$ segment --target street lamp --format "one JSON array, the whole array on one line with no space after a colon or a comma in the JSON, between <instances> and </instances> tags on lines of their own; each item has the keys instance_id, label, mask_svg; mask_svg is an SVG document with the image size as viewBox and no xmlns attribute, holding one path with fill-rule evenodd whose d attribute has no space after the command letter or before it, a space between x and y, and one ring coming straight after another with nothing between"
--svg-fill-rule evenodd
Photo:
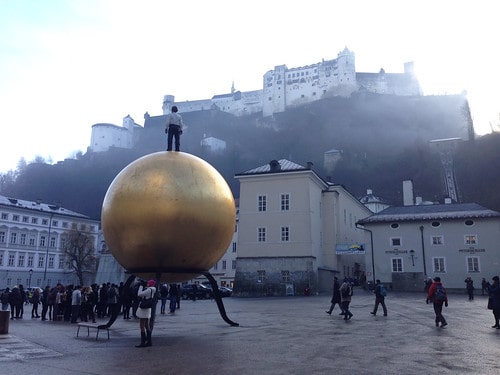
<instances>
[{"instance_id":1,"label":"street lamp","mask_svg":"<svg viewBox=\"0 0 500 375\"><path fill-rule=\"evenodd\" d=\"M412 262L412 266L415 266L414 260L415 256L415 252L413 249L409 251Z\"/></svg>"},{"instance_id":2,"label":"street lamp","mask_svg":"<svg viewBox=\"0 0 500 375\"><path fill-rule=\"evenodd\" d=\"M28 285L28 289L30 289L31 285L31 280L33 272L33 271L31 268L29 271L29 278Z\"/></svg>"}]
</instances>

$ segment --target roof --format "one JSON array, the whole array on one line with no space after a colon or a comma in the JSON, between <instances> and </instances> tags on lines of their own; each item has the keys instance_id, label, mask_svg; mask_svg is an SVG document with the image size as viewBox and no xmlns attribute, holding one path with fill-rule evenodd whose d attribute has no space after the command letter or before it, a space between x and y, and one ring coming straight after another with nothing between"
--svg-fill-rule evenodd
<instances>
[{"instance_id":1,"label":"roof","mask_svg":"<svg viewBox=\"0 0 500 375\"><path fill-rule=\"evenodd\" d=\"M255 174L284 172L310 170L310 169L290 161L286 159L281 159L278 161L274 160L269 163L253 169L251 169L237 175L248 175ZM273 170L271 170L271 165L273 165Z\"/></svg>"},{"instance_id":2,"label":"roof","mask_svg":"<svg viewBox=\"0 0 500 375\"><path fill-rule=\"evenodd\" d=\"M85 215L66 209L57 205L36 202L32 201L10 198L0 195L0 207L2 206L14 208L28 209L33 210L50 213L56 213L60 215L75 216L75 217L84 218L88 219L89 217Z\"/></svg>"},{"instance_id":3,"label":"roof","mask_svg":"<svg viewBox=\"0 0 500 375\"><path fill-rule=\"evenodd\" d=\"M500 217L500 213L483 207L475 203L466 203L464 204L448 204L426 205L403 206L389 207L371 216L359 221L359 224L364 224L388 222L415 221L440 220L445 219L485 218L491 218Z\"/></svg>"}]
</instances>

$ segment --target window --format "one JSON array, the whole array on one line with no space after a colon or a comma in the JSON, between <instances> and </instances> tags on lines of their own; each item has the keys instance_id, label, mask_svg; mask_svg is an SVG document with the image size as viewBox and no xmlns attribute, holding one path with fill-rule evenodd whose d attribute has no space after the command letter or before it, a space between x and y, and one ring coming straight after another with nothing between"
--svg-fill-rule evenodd
<instances>
[{"instance_id":1,"label":"window","mask_svg":"<svg viewBox=\"0 0 500 375\"><path fill-rule=\"evenodd\" d=\"M463 223L467 226L472 226L474 225L474 221L469 219L470 220L467 220Z\"/></svg>"},{"instance_id":2,"label":"window","mask_svg":"<svg viewBox=\"0 0 500 375\"><path fill-rule=\"evenodd\" d=\"M282 282L286 283L289 283L290 281L290 271L286 270L282 271L281 270Z\"/></svg>"},{"instance_id":3,"label":"window","mask_svg":"<svg viewBox=\"0 0 500 375\"><path fill-rule=\"evenodd\" d=\"M33 234L31 237L30 235L29 242L29 246L35 246L35 238Z\"/></svg>"},{"instance_id":4,"label":"window","mask_svg":"<svg viewBox=\"0 0 500 375\"><path fill-rule=\"evenodd\" d=\"M466 245L473 245L477 244L477 235L466 235L465 234L464 241Z\"/></svg>"},{"instance_id":5,"label":"window","mask_svg":"<svg viewBox=\"0 0 500 375\"><path fill-rule=\"evenodd\" d=\"M0 252L0 266L3 266L3 254L4 253Z\"/></svg>"},{"instance_id":6,"label":"window","mask_svg":"<svg viewBox=\"0 0 500 375\"><path fill-rule=\"evenodd\" d=\"M18 222L19 220L19 215L13 215L12 220Z\"/></svg>"},{"instance_id":7,"label":"window","mask_svg":"<svg viewBox=\"0 0 500 375\"><path fill-rule=\"evenodd\" d=\"M441 223L437 221L433 221L431 224L432 227L438 227L442 224Z\"/></svg>"},{"instance_id":8,"label":"window","mask_svg":"<svg viewBox=\"0 0 500 375\"><path fill-rule=\"evenodd\" d=\"M8 262L8 266L13 267L14 267L15 263L15 254L9 254Z\"/></svg>"},{"instance_id":9,"label":"window","mask_svg":"<svg viewBox=\"0 0 500 375\"><path fill-rule=\"evenodd\" d=\"M16 244L17 242L17 233L13 232L12 232L10 236L10 243L12 244Z\"/></svg>"},{"instance_id":10,"label":"window","mask_svg":"<svg viewBox=\"0 0 500 375\"><path fill-rule=\"evenodd\" d=\"M26 241L27 235L24 233L23 232L20 236L20 244L22 245L26 245Z\"/></svg>"},{"instance_id":11,"label":"window","mask_svg":"<svg viewBox=\"0 0 500 375\"><path fill-rule=\"evenodd\" d=\"M470 256L466 258L467 262L467 272L478 272L480 271L479 264L479 257L471 256Z\"/></svg>"},{"instance_id":12,"label":"window","mask_svg":"<svg viewBox=\"0 0 500 375\"><path fill-rule=\"evenodd\" d=\"M403 272L402 262L402 258L393 258L391 259L392 267L392 272Z\"/></svg>"},{"instance_id":13,"label":"window","mask_svg":"<svg viewBox=\"0 0 500 375\"><path fill-rule=\"evenodd\" d=\"M443 240L443 236L432 236L431 239L431 244L434 245L443 245L444 241Z\"/></svg>"},{"instance_id":14,"label":"window","mask_svg":"<svg viewBox=\"0 0 500 375\"><path fill-rule=\"evenodd\" d=\"M290 207L290 195L288 194L281 194L281 211L289 211Z\"/></svg>"},{"instance_id":15,"label":"window","mask_svg":"<svg viewBox=\"0 0 500 375\"><path fill-rule=\"evenodd\" d=\"M34 254L29 254L28 257L28 262L27 267L31 267L30 268L34 266Z\"/></svg>"},{"instance_id":16,"label":"window","mask_svg":"<svg viewBox=\"0 0 500 375\"><path fill-rule=\"evenodd\" d=\"M258 230L258 242L265 242L266 240L266 228L264 227L259 227Z\"/></svg>"},{"instance_id":17,"label":"window","mask_svg":"<svg viewBox=\"0 0 500 375\"><path fill-rule=\"evenodd\" d=\"M41 236L40 239L39 247L40 245L40 247L44 247L46 244L46 238L45 236Z\"/></svg>"},{"instance_id":18,"label":"window","mask_svg":"<svg viewBox=\"0 0 500 375\"><path fill-rule=\"evenodd\" d=\"M236 260L232 260L232 269L235 270L236 268Z\"/></svg>"},{"instance_id":19,"label":"window","mask_svg":"<svg viewBox=\"0 0 500 375\"><path fill-rule=\"evenodd\" d=\"M263 195L259 195L258 198L258 211L261 212L265 212L267 209L267 196Z\"/></svg>"},{"instance_id":20,"label":"window","mask_svg":"<svg viewBox=\"0 0 500 375\"><path fill-rule=\"evenodd\" d=\"M42 219L42 225L48 225L48 219Z\"/></svg>"},{"instance_id":21,"label":"window","mask_svg":"<svg viewBox=\"0 0 500 375\"><path fill-rule=\"evenodd\" d=\"M237 252L237 244L238 243L234 242L232 244L232 252L235 253Z\"/></svg>"},{"instance_id":22,"label":"window","mask_svg":"<svg viewBox=\"0 0 500 375\"><path fill-rule=\"evenodd\" d=\"M391 238L391 246L401 246L401 238L397 237L395 238Z\"/></svg>"},{"instance_id":23,"label":"window","mask_svg":"<svg viewBox=\"0 0 500 375\"><path fill-rule=\"evenodd\" d=\"M228 261L224 260L222 262L222 269L225 270L226 270L227 266L227 262Z\"/></svg>"},{"instance_id":24,"label":"window","mask_svg":"<svg viewBox=\"0 0 500 375\"><path fill-rule=\"evenodd\" d=\"M284 242L288 242L289 240L289 227L281 227L281 241Z\"/></svg>"},{"instance_id":25,"label":"window","mask_svg":"<svg viewBox=\"0 0 500 375\"><path fill-rule=\"evenodd\" d=\"M54 227L58 227L58 221L57 220L53 220L52 222L52 226Z\"/></svg>"},{"instance_id":26,"label":"window","mask_svg":"<svg viewBox=\"0 0 500 375\"><path fill-rule=\"evenodd\" d=\"M25 256L24 254L20 254L18 257L18 267L24 267L25 261Z\"/></svg>"},{"instance_id":27,"label":"window","mask_svg":"<svg viewBox=\"0 0 500 375\"><path fill-rule=\"evenodd\" d=\"M214 264L213 269L216 270L218 269L218 262Z\"/></svg>"},{"instance_id":28,"label":"window","mask_svg":"<svg viewBox=\"0 0 500 375\"><path fill-rule=\"evenodd\" d=\"M442 257L436 257L434 258L433 259L433 271L436 273L442 273L446 272L445 265L445 259Z\"/></svg>"},{"instance_id":29,"label":"window","mask_svg":"<svg viewBox=\"0 0 500 375\"><path fill-rule=\"evenodd\" d=\"M49 268L54 268L55 260L55 256L53 255L49 255L48 269Z\"/></svg>"},{"instance_id":30,"label":"window","mask_svg":"<svg viewBox=\"0 0 500 375\"><path fill-rule=\"evenodd\" d=\"M51 237L50 240L50 247L54 248L56 245L56 239L55 237Z\"/></svg>"},{"instance_id":31,"label":"window","mask_svg":"<svg viewBox=\"0 0 500 375\"><path fill-rule=\"evenodd\" d=\"M0 231L0 243L5 243L5 237L6 233L4 231Z\"/></svg>"},{"instance_id":32,"label":"window","mask_svg":"<svg viewBox=\"0 0 500 375\"><path fill-rule=\"evenodd\" d=\"M389 226L393 229L395 229L399 228L399 224L397 223L393 223Z\"/></svg>"},{"instance_id":33,"label":"window","mask_svg":"<svg viewBox=\"0 0 500 375\"><path fill-rule=\"evenodd\" d=\"M7 220L8 218L8 214L6 213L2 213L1 216L2 220Z\"/></svg>"},{"instance_id":34,"label":"window","mask_svg":"<svg viewBox=\"0 0 500 375\"><path fill-rule=\"evenodd\" d=\"M68 228L68 222L63 222L62 225L63 228Z\"/></svg>"},{"instance_id":35,"label":"window","mask_svg":"<svg viewBox=\"0 0 500 375\"><path fill-rule=\"evenodd\" d=\"M37 224L38 222L38 218L32 217L31 220L32 225L33 224Z\"/></svg>"},{"instance_id":36,"label":"window","mask_svg":"<svg viewBox=\"0 0 500 375\"><path fill-rule=\"evenodd\" d=\"M43 268L44 266L45 260L44 255L39 254L38 261L38 268Z\"/></svg>"},{"instance_id":37,"label":"window","mask_svg":"<svg viewBox=\"0 0 500 375\"><path fill-rule=\"evenodd\" d=\"M23 216L22 221L24 223L28 223L29 221L29 217L27 216Z\"/></svg>"},{"instance_id":38,"label":"window","mask_svg":"<svg viewBox=\"0 0 500 375\"><path fill-rule=\"evenodd\" d=\"M257 270L258 282L261 283L265 281L266 271L264 270Z\"/></svg>"},{"instance_id":39,"label":"window","mask_svg":"<svg viewBox=\"0 0 500 375\"><path fill-rule=\"evenodd\" d=\"M64 260L61 256L59 259L59 263L58 268L60 269L64 269Z\"/></svg>"}]
</instances>

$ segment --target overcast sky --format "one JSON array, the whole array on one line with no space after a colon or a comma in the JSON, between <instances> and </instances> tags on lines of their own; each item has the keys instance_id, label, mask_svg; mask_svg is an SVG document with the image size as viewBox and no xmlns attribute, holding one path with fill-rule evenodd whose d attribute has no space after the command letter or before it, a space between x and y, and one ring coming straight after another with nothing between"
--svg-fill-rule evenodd
<instances>
[{"instance_id":1,"label":"overcast sky","mask_svg":"<svg viewBox=\"0 0 500 375\"><path fill-rule=\"evenodd\" d=\"M490 131L490 122L497 126L500 109L500 58L497 1L427 0L414 1L396 0L307 1L285 0L249 1L227 0L138 1L118 0L0 0L0 101L1 127L0 172L14 169L22 156L29 162L37 156L56 162L86 149L90 142L91 126L96 123L105 122L121 125L123 117L129 114L142 126L144 112L160 116L163 94L173 94L177 100L205 99L229 92L233 81L236 89L241 91L262 89L262 74L284 63L290 68L307 65L334 58L346 46L356 54L356 70L362 72L403 72L403 64L412 60L425 94L452 94L467 91L477 132L483 134Z\"/></svg>"}]
</instances>

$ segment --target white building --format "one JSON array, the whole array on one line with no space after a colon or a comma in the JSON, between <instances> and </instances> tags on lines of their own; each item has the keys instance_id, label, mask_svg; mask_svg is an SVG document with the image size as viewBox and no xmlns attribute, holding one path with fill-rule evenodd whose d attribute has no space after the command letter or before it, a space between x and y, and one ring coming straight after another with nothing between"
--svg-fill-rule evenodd
<instances>
[{"instance_id":1,"label":"white building","mask_svg":"<svg viewBox=\"0 0 500 375\"><path fill-rule=\"evenodd\" d=\"M70 231L76 229L90 237L96 251L98 247L99 229L99 221L92 220L88 217L56 205L10 198L0 195L0 289L22 284L26 287L43 287L47 285L53 286L59 282L65 285L79 283L74 273L65 267L61 250L66 239L66 234ZM89 284L93 282L95 275L89 275Z\"/></svg>"},{"instance_id":2,"label":"white building","mask_svg":"<svg viewBox=\"0 0 500 375\"><path fill-rule=\"evenodd\" d=\"M372 213L341 185L325 182L311 168L311 164L305 167L284 159L235 175L240 183L240 206L238 244L234 292L238 295L279 295L302 294L307 287L313 293L330 290L332 286L332 278L334 274L343 277L358 277L364 270L364 232L354 224Z\"/></svg>"},{"instance_id":3,"label":"white building","mask_svg":"<svg viewBox=\"0 0 500 375\"><path fill-rule=\"evenodd\" d=\"M465 289L464 279L468 276L472 277L476 287L480 287L482 277L490 281L492 276L499 274L500 267L500 213L483 207L475 203L453 204L449 198L445 204L408 204L412 200L412 193L405 184L405 206L391 207L357 222L366 230L366 260L368 280L380 279L382 283L389 285L396 290L404 290L423 291L424 279L439 276L447 289Z\"/></svg>"}]
</instances>

